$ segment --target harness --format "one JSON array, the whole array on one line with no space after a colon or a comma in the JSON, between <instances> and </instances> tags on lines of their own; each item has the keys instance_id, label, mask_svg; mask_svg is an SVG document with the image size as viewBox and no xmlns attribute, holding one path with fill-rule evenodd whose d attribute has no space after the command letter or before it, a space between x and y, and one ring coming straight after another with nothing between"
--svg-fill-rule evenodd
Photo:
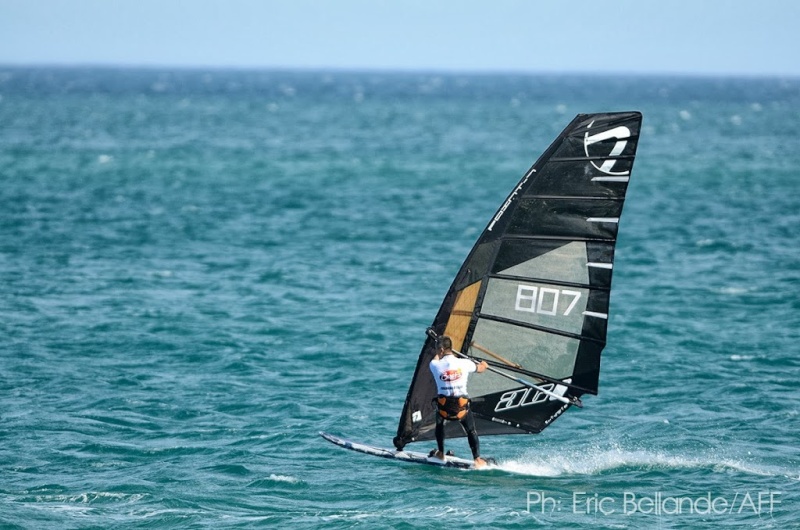
<instances>
[{"instance_id":1,"label":"harness","mask_svg":"<svg viewBox=\"0 0 800 530\"><path fill-rule=\"evenodd\" d=\"M439 415L446 420L460 420L468 413L470 401L469 398L461 396L447 396L439 395L436 399Z\"/></svg>"}]
</instances>

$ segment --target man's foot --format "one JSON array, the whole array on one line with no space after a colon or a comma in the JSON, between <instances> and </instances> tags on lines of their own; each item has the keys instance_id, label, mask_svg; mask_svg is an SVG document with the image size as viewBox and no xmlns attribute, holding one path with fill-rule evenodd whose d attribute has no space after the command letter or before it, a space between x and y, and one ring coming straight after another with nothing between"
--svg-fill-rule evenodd
<instances>
[{"instance_id":1,"label":"man's foot","mask_svg":"<svg viewBox=\"0 0 800 530\"><path fill-rule=\"evenodd\" d=\"M477 457L474 461L474 466L477 470L478 469L485 467L488 465L486 461L482 458L481 457Z\"/></svg>"},{"instance_id":2,"label":"man's foot","mask_svg":"<svg viewBox=\"0 0 800 530\"><path fill-rule=\"evenodd\" d=\"M438 459L442 461L446 461L445 456L441 451L436 450L432 450L429 454L429 457L432 457Z\"/></svg>"}]
</instances>

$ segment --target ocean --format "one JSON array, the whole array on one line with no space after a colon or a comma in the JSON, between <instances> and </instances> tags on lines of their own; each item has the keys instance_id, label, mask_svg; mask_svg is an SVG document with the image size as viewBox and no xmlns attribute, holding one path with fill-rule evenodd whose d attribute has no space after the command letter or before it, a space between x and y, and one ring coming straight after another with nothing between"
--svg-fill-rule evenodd
<instances>
[{"instance_id":1,"label":"ocean","mask_svg":"<svg viewBox=\"0 0 800 530\"><path fill-rule=\"evenodd\" d=\"M367 72L176 70L0 67L0 527L12 529L131 528L537 528L800 528L800 230L800 79ZM389 448L426 330L472 243L525 171L577 113L641 110L645 121L619 233L608 335L597 396L585 396L583 409L571 409L539 435L482 437L483 453L499 459L499 470L465 471L404 464L346 451L319 438L319 430ZM461 456L470 454L464 438L447 442ZM434 444L422 442L408 448L428 451Z\"/></svg>"}]
</instances>

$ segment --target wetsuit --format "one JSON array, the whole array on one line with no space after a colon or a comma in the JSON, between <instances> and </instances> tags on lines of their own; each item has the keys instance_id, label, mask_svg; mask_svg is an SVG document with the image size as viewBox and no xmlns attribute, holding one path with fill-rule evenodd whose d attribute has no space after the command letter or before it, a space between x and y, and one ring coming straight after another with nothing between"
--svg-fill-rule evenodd
<instances>
[{"instance_id":1,"label":"wetsuit","mask_svg":"<svg viewBox=\"0 0 800 530\"><path fill-rule=\"evenodd\" d=\"M469 407L469 400L467 392L467 382L469 374L477 370L476 364L470 360L459 358L452 354L442 356L439 360L431 360L430 369L436 382L438 396L436 401L438 406L435 434L439 452L444 453L444 425L446 421L459 421L467 436L473 456L476 460L480 456L479 441L472 412Z\"/></svg>"}]
</instances>

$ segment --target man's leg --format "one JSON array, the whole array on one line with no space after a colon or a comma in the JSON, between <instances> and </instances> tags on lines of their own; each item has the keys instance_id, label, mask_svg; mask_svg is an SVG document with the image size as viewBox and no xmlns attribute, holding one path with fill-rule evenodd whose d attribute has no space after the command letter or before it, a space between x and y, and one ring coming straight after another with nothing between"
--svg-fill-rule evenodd
<instances>
[{"instance_id":1,"label":"man's leg","mask_svg":"<svg viewBox=\"0 0 800 530\"><path fill-rule=\"evenodd\" d=\"M474 418L471 410L468 410L466 415L462 418L460 422L468 438L469 445L471 449L474 459L480 458L480 447L478 435L475 426Z\"/></svg>"},{"instance_id":2,"label":"man's leg","mask_svg":"<svg viewBox=\"0 0 800 530\"><path fill-rule=\"evenodd\" d=\"M435 434L438 450L436 457L445 460L444 451L444 425L445 421L443 417L437 413L436 421Z\"/></svg>"}]
</instances>

